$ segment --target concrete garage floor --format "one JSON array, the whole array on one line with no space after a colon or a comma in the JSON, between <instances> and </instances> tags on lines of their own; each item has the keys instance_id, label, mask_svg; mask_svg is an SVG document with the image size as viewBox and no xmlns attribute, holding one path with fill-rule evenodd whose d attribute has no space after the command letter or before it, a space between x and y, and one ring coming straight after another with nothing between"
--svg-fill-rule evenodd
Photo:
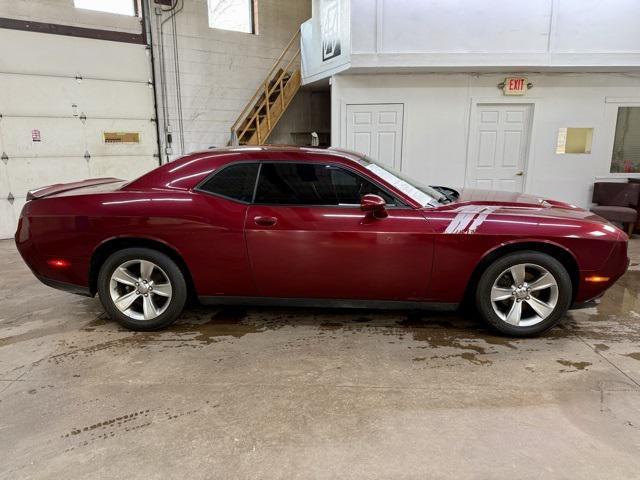
<instances>
[{"instance_id":1,"label":"concrete garage floor","mask_svg":"<svg viewBox=\"0 0 640 480\"><path fill-rule=\"evenodd\" d=\"M41 285L24 266L11 241L0 242L0 469L1 478L286 478L480 478L640 478L640 240L632 241L632 268L595 309L572 312L562 326L537 339L513 340L495 336L477 324L454 315L338 310L270 309L192 309L169 331L133 334L105 318L98 300L65 294Z\"/></svg>"}]
</instances>

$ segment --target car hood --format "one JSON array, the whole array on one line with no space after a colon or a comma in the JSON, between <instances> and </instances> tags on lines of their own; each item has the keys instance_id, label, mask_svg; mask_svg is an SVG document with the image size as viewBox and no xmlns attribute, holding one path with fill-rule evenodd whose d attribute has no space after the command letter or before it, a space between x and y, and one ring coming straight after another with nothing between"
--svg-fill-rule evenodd
<instances>
[{"instance_id":1,"label":"car hood","mask_svg":"<svg viewBox=\"0 0 640 480\"><path fill-rule=\"evenodd\" d=\"M531 207L537 207L544 206L544 202L547 201L544 197L533 195L513 192L464 188L460 193L457 203L470 203L500 205L507 205ZM568 204L562 204L568 207L575 207Z\"/></svg>"},{"instance_id":2,"label":"car hood","mask_svg":"<svg viewBox=\"0 0 640 480\"><path fill-rule=\"evenodd\" d=\"M493 213L502 214L511 214L531 216L565 218L609 224L607 220L591 212L573 205L540 196L513 192L473 189L466 188L460 191L460 197L455 201L445 206L455 211L474 210L481 211L484 206Z\"/></svg>"}]
</instances>

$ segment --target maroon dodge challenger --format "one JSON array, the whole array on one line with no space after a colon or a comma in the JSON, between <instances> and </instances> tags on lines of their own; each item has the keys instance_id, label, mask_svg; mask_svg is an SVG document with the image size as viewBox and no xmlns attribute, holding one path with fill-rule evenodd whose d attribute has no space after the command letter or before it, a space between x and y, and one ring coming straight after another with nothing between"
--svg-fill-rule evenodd
<instances>
[{"instance_id":1,"label":"maroon dodge challenger","mask_svg":"<svg viewBox=\"0 0 640 480\"><path fill-rule=\"evenodd\" d=\"M21 255L37 277L47 285L91 297L97 293L108 314L126 327L139 330L160 329L177 319L190 295L204 304L280 305L391 308L454 308L469 300L490 325L509 336L534 336L556 324L569 309L597 299L627 270L627 235L603 219L573 205L522 194L424 186L364 156L343 150L284 147L237 147L198 152L162 166L131 182L105 178L50 186L29 192L15 237Z\"/></svg>"}]
</instances>

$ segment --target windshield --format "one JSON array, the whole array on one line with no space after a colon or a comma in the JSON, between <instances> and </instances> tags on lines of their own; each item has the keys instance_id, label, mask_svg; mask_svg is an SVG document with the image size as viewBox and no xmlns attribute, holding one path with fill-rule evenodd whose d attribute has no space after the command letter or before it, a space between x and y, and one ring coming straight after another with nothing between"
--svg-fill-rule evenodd
<instances>
[{"instance_id":1,"label":"windshield","mask_svg":"<svg viewBox=\"0 0 640 480\"><path fill-rule=\"evenodd\" d=\"M433 188L422 184L387 166L376 162L365 156L360 158L360 163L366 168L415 201L424 207L434 207L444 203L448 203L447 197Z\"/></svg>"}]
</instances>

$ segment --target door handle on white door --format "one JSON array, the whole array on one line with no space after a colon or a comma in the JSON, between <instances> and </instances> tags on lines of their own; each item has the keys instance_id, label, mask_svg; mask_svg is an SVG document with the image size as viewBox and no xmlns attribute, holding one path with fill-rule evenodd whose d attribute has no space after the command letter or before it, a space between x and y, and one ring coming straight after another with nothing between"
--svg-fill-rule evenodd
<instances>
[{"instance_id":1,"label":"door handle on white door","mask_svg":"<svg viewBox=\"0 0 640 480\"><path fill-rule=\"evenodd\" d=\"M518 171L520 172L516 172L515 175L518 176L523 176L524 172L522 171Z\"/></svg>"}]
</instances>

